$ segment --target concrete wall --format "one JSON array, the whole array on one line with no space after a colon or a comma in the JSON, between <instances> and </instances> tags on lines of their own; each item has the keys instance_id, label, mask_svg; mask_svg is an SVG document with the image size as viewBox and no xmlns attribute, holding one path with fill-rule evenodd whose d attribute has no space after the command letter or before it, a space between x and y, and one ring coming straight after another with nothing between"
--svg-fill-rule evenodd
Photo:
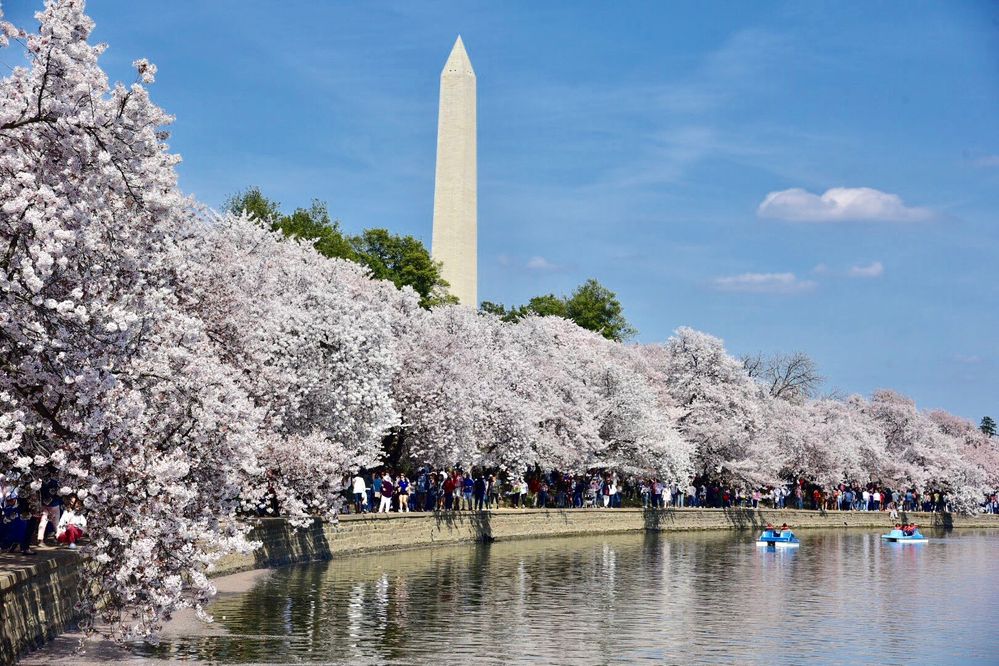
<instances>
[{"instance_id":1,"label":"concrete wall","mask_svg":"<svg viewBox=\"0 0 999 666\"><path fill-rule=\"evenodd\" d=\"M379 551L464 542L635 532L646 530L673 531L736 529L757 530L768 522L778 524L785 522L797 529L842 527L889 528L887 513L748 510L692 509L660 511L587 509L583 510L505 510L481 513L432 514L386 514L371 516L343 516L337 525L317 521L304 529L294 529L281 519L258 519L251 536L262 545L253 555L226 557L217 564L212 575L219 576L244 570ZM10 663L23 651L44 642L73 624L78 587L81 583L80 561L76 553L63 550L40 549L33 560L15 555L0 555L0 663ZM959 528L966 527L999 528L999 516L967 516L916 513L901 517L928 527Z\"/></svg>"},{"instance_id":2,"label":"concrete wall","mask_svg":"<svg viewBox=\"0 0 999 666\"><path fill-rule=\"evenodd\" d=\"M25 650L42 644L75 624L76 612L74 607L78 597L81 567L79 557L68 551L54 551L43 554L39 552L32 559L19 555L0 555L0 663L13 663L17 655Z\"/></svg>"},{"instance_id":3,"label":"concrete wall","mask_svg":"<svg viewBox=\"0 0 999 666\"><path fill-rule=\"evenodd\" d=\"M214 575L224 575L238 571L358 553L471 541L489 541L653 530L677 531L725 529L760 529L767 523L780 524L785 522L797 529L841 527L889 528L888 514L883 512L824 512L791 510L711 509L688 509L657 511L633 509L536 510L527 509L476 513L347 515L336 525L318 522L298 531L279 519L260 519L251 536L263 544L254 554L224 558L216 566ZM911 520L927 527L999 527L999 516L963 516L947 514L902 513L902 521Z\"/></svg>"}]
</instances>

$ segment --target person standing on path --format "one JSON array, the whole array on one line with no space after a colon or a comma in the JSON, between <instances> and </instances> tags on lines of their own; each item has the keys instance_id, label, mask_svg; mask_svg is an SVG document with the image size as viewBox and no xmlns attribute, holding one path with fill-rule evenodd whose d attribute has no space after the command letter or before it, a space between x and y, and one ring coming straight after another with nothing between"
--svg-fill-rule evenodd
<instances>
[{"instance_id":1,"label":"person standing on path","mask_svg":"<svg viewBox=\"0 0 999 666\"><path fill-rule=\"evenodd\" d=\"M43 484L39 491L41 503L41 512L37 534L38 545L43 545L47 525L50 521L55 531L60 520L63 504L63 500L59 492L59 481L54 475L56 470L50 469L52 475Z\"/></svg>"},{"instance_id":2,"label":"person standing on path","mask_svg":"<svg viewBox=\"0 0 999 666\"><path fill-rule=\"evenodd\" d=\"M370 511L373 512L379 511L381 496L381 489L383 481L382 476L376 473L373 478L370 489L372 493L372 500L370 504ZM379 503L379 508L374 507L376 503Z\"/></svg>"},{"instance_id":3,"label":"person standing on path","mask_svg":"<svg viewBox=\"0 0 999 666\"><path fill-rule=\"evenodd\" d=\"M469 511L473 510L473 499L475 483L472 472L470 471L463 477L462 484L464 503L464 509Z\"/></svg>"},{"instance_id":4,"label":"person standing on path","mask_svg":"<svg viewBox=\"0 0 999 666\"><path fill-rule=\"evenodd\" d=\"M475 477L473 484L473 492L475 507L474 507L476 511L483 511L485 508L485 501L487 489L487 483L483 475L481 474Z\"/></svg>"},{"instance_id":5,"label":"person standing on path","mask_svg":"<svg viewBox=\"0 0 999 666\"><path fill-rule=\"evenodd\" d=\"M445 475L445 479L443 483L444 510L449 511L453 510L454 508L455 478L453 474Z\"/></svg>"},{"instance_id":6,"label":"person standing on path","mask_svg":"<svg viewBox=\"0 0 999 666\"><path fill-rule=\"evenodd\" d=\"M391 511L391 506L394 489L391 478L387 472L381 479L380 494L381 499L378 513L387 513Z\"/></svg>"},{"instance_id":7,"label":"person standing on path","mask_svg":"<svg viewBox=\"0 0 999 666\"><path fill-rule=\"evenodd\" d=\"M354 498L354 505L355 513L359 514L367 512L367 503L366 498L367 488L364 479L360 471L353 477L352 484L352 491Z\"/></svg>"},{"instance_id":8,"label":"person standing on path","mask_svg":"<svg viewBox=\"0 0 999 666\"><path fill-rule=\"evenodd\" d=\"M498 509L500 508L500 499L501 495L500 488L500 483L495 475L490 475L487 487L487 508Z\"/></svg>"},{"instance_id":9,"label":"person standing on path","mask_svg":"<svg viewBox=\"0 0 999 666\"><path fill-rule=\"evenodd\" d=\"M409 512L409 499L410 483L405 474L399 474L397 485L398 487L398 508L399 512Z\"/></svg>"}]
</instances>

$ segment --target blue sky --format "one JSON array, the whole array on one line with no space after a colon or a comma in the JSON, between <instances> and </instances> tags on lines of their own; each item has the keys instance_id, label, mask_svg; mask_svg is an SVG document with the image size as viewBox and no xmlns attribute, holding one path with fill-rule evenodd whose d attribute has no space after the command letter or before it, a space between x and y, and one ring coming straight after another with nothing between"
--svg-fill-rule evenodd
<instances>
[{"instance_id":1,"label":"blue sky","mask_svg":"<svg viewBox=\"0 0 999 666\"><path fill-rule=\"evenodd\" d=\"M131 81L130 61L145 56L160 67L153 98L176 117L171 146L182 155L181 186L210 205L253 183L289 209L319 197L350 232L378 225L430 241L439 71L460 32L478 75L479 130L479 295L487 300L518 304L539 293L566 292L590 276L617 291L643 342L664 340L677 326L690 325L723 337L732 353L803 350L818 360L832 390L866 393L880 387L895 387L929 408L941 407L975 420L999 410L999 4L983 2L563 3L549 2L309 2L90 0L96 39L111 44L102 61L113 77ZM26 26L37 3L7 0L7 18Z\"/></svg>"}]
</instances>

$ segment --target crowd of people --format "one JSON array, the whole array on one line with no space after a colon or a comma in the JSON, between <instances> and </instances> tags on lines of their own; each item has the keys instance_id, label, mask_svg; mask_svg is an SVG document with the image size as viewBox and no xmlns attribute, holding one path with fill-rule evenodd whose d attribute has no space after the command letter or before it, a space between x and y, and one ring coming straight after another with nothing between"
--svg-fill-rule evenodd
<instances>
[{"instance_id":1,"label":"crowd of people","mask_svg":"<svg viewBox=\"0 0 999 666\"><path fill-rule=\"evenodd\" d=\"M631 477L604 470L592 470L585 474L533 471L526 474L512 474L505 471L455 468L435 471L423 466L410 474L397 470L360 470L343 484L350 494L348 513L483 510L506 508L619 508L623 506L650 508L686 507L725 508L788 508L833 511L911 511L940 512L948 510L947 498L940 490L890 489L878 484L843 484L828 490L801 480L778 486L751 489L715 483L699 478L691 479L687 484L669 483L656 478ZM994 494L983 505L983 512L999 512Z\"/></svg>"},{"instance_id":2,"label":"crowd of people","mask_svg":"<svg viewBox=\"0 0 999 666\"><path fill-rule=\"evenodd\" d=\"M63 493L60 484L53 472L44 482L22 483L17 474L0 474L0 497L3 505L2 518L0 522L0 550L7 552L19 552L26 555L33 554L32 546L45 544L50 533L54 544L61 544L70 549L76 549L77 545L87 528L87 521L82 503L75 495Z\"/></svg>"},{"instance_id":3,"label":"crowd of people","mask_svg":"<svg viewBox=\"0 0 999 666\"><path fill-rule=\"evenodd\" d=\"M400 470L361 470L343 483L349 494L346 513L426 512L433 511L479 511L506 508L620 508L624 506L648 508L789 508L834 511L886 511L896 518L899 511L938 512L948 510L946 496L937 490L920 492L913 488L892 490L876 484L841 484L830 491L801 480L778 486L752 489L733 487L696 478L685 484L669 483L656 478L631 477L604 470L592 470L585 474L533 471L522 475L504 471L455 468L435 471L423 466L410 475ZM4 507L0 527L0 550L32 554L32 547L49 539L74 550L88 526L81 502L75 495L63 495L54 469L46 482L21 484L17 474L0 475L0 495ZM983 501L982 512L999 514L999 496L992 494Z\"/></svg>"}]
</instances>

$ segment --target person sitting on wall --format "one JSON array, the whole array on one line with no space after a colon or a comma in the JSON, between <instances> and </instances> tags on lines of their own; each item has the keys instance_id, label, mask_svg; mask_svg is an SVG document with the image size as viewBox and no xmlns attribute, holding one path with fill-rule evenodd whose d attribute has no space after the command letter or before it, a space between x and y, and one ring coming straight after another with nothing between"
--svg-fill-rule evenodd
<instances>
[{"instance_id":1,"label":"person sitting on wall","mask_svg":"<svg viewBox=\"0 0 999 666\"><path fill-rule=\"evenodd\" d=\"M62 513L56 531L56 537L58 542L66 545L71 549L75 549L77 543L85 531L87 524L86 517L80 513L82 506L79 499L73 496L68 504L68 509Z\"/></svg>"}]
</instances>

